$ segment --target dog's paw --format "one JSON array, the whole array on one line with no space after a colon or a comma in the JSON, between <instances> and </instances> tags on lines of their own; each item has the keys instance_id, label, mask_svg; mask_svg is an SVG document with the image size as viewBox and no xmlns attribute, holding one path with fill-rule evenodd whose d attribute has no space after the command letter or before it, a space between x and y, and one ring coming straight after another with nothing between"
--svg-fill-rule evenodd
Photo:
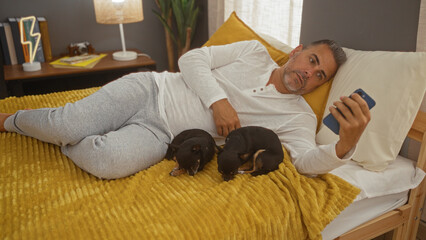
<instances>
[{"instance_id":1,"label":"dog's paw","mask_svg":"<svg viewBox=\"0 0 426 240\"><path fill-rule=\"evenodd\" d=\"M173 169L170 173L171 176L178 176L186 172L185 169L180 169L177 168Z\"/></svg>"}]
</instances>

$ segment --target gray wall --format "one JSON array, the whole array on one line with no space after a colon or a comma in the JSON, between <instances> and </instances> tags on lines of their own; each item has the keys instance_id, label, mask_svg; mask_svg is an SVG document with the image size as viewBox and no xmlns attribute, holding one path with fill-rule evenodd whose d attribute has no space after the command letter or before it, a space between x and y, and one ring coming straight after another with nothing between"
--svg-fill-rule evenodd
<instances>
[{"instance_id":1,"label":"gray wall","mask_svg":"<svg viewBox=\"0 0 426 240\"><path fill-rule=\"evenodd\" d=\"M416 47L417 32L420 6L420 0L304 0L303 9L301 35L300 42L306 44L312 41L327 38L338 41L342 46L362 50L415 51Z\"/></svg>"},{"instance_id":2,"label":"gray wall","mask_svg":"<svg viewBox=\"0 0 426 240\"><path fill-rule=\"evenodd\" d=\"M66 52L66 48L69 43L88 41L95 47L96 51L116 50L121 49L121 43L118 25L105 25L96 23L93 1L91 0L0 0L0 21L5 22L7 17L16 17L33 15L38 16L44 16L48 21L53 56L57 56ZM160 22L153 13L152 9L158 10L154 0L143 0L144 21L138 23L124 24L125 39L127 48L136 48L150 55L157 63L157 70L161 71L167 69L167 56L164 37L164 30ZM196 47L200 46L208 39L207 24L207 0L198 0L197 3L200 8L199 20L195 36L192 47Z\"/></svg>"},{"instance_id":3,"label":"gray wall","mask_svg":"<svg viewBox=\"0 0 426 240\"><path fill-rule=\"evenodd\" d=\"M336 40L343 46L364 50L390 50L415 51L420 3L420 0L304 0L301 35L301 43L306 43L323 38L328 38ZM118 26L97 24L95 18L92 0L0 0L0 21L5 21L7 17L32 15L45 16L48 20L53 54L58 55L66 52L66 48L69 43L85 41L91 42L97 51L121 49ZM157 69L161 71L167 69L167 55L165 47L164 32L162 25L151 11L157 8L154 0L143 0L145 21L124 25L127 48L137 48L151 55L153 59L157 61ZM196 34L192 47L199 47L208 39L207 24L207 0L197 0L201 10Z\"/></svg>"}]
</instances>

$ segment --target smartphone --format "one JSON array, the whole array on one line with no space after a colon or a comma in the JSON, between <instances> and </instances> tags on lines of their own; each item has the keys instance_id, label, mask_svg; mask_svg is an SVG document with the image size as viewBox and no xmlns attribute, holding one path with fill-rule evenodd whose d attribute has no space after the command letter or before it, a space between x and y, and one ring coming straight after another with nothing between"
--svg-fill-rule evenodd
<instances>
[{"instance_id":1,"label":"smartphone","mask_svg":"<svg viewBox=\"0 0 426 240\"><path fill-rule=\"evenodd\" d=\"M323 120L324 125L325 125L336 134L338 135L339 134L340 126L338 122L335 118L330 112ZM369 108L370 109L374 107L376 103L366 92L361 89L358 89L353 92L359 94L366 102ZM337 110L340 112L338 109Z\"/></svg>"}]
</instances>

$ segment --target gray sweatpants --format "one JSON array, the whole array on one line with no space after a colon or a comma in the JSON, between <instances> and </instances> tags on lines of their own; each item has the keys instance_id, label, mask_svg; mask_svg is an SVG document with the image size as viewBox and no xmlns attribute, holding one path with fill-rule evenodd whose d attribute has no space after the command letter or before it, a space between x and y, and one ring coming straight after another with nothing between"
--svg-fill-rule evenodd
<instances>
[{"instance_id":1,"label":"gray sweatpants","mask_svg":"<svg viewBox=\"0 0 426 240\"><path fill-rule=\"evenodd\" d=\"M99 91L75 103L69 103L62 107L19 111L7 119L5 123L6 130L33 137L45 142L53 143L60 146L63 153L82 169L100 178L111 179L125 177L147 168L161 160L166 153L167 145L171 139L164 120L160 117L158 103L158 89L151 73L142 72L127 75L102 87Z\"/></svg>"}]
</instances>

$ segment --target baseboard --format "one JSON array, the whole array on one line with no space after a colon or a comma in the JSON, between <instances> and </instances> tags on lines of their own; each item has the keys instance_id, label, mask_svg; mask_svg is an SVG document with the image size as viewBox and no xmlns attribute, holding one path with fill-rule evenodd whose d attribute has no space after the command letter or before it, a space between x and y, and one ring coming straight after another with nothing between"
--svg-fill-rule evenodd
<instances>
[{"instance_id":1,"label":"baseboard","mask_svg":"<svg viewBox=\"0 0 426 240\"><path fill-rule=\"evenodd\" d=\"M418 240L426 240L426 223L422 221L421 220L418 228L417 237Z\"/></svg>"}]
</instances>

